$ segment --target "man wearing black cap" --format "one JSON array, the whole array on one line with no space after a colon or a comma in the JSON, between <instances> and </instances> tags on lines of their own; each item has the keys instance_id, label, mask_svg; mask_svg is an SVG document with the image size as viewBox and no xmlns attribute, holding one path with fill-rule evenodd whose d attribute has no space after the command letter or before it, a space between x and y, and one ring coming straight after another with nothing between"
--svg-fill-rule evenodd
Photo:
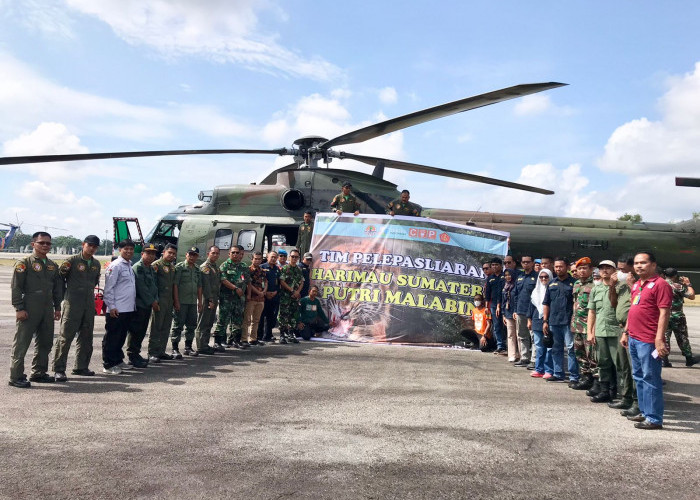
<instances>
[{"instance_id":1,"label":"man wearing black cap","mask_svg":"<svg viewBox=\"0 0 700 500\"><path fill-rule=\"evenodd\" d=\"M194 340L198 314L202 312L202 272L196 264L200 250L196 247L190 247L187 252L185 261L178 263L175 267L175 277L173 289L174 319L171 335L172 353L176 360L183 358L179 351L179 343L183 329L185 327L185 355L197 356L198 352L191 347Z\"/></svg>"},{"instance_id":2,"label":"man wearing black cap","mask_svg":"<svg viewBox=\"0 0 700 500\"><path fill-rule=\"evenodd\" d=\"M162 360L170 360L174 358L165 351L172 321L173 303L174 262L177 255L177 246L170 243L165 246L162 257L153 263L152 267L156 275L158 287L158 297L159 309L153 312L150 329L148 346L149 362L158 363Z\"/></svg>"},{"instance_id":3,"label":"man wearing black cap","mask_svg":"<svg viewBox=\"0 0 700 500\"><path fill-rule=\"evenodd\" d=\"M667 349L670 351L670 340L672 332L675 335L676 341L682 353L686 359L686 366L691 367L697 362L693 356L688 336L687 320L683 311L684 299L694 300L695 296L695 291L688 277L678 275L678 271L674 268L668 268L663 271L667 281L671 286L673 291L673 295L668 328L665 334L665 341ZM663 358L663 367L672 367L667 356Z\"/></svg>"},{"instance_id":4,"label":"man wearing black cap","mask_svg":"<svg viewBox=\"0 0 700 500\"><path fill-rule=\"evenodd\" d=\"M128 328L127 345L127 355L129 359L129 364L137 368L145 368L149 361L140 355L141 347L147 331L152 312L159 311L157 278L151 266L155 259L158 250L152 242L143 247L140 260L132 266L135 275L136 295L136 311Z\"/></svg>"},{"instance_id":5,"label":"man wearing black cap","mask_svg":"<svg viewBox=\"0 0 700 500\"><path fill-rule=\"evenodd\" d=\"M93 350L93 335L95 311L94 294L94 289L100 280L100 263L94 256L100 244L99 238L94 235L89 235L84 239L81 252L65 261L59 268L59 274L65 283L65 293L62 308L62 315L59 335L56 340L53 366L55 381L60 382L67 382L66 371L67 359L71 343L76 337L76 352L75 367L72 372L76 375L91 376L95 373L88 368Z\"/></svg>"},{"instance_id":6,"label":"man wearing black cap","mask_svg":"<svg viewBox=\"0 0 700 500\"><path fill-rule=\"evenodd\" d=\"M301 291L301 298L309 296L310 282L310 274L313 257L312 253L307 252L303 254L303 258L299 265L299 266L302 271L302 275L304 279L304 284Z\"/></svg>"},{"instance_id":7,"label":"man wearing black cap","mask_svg":"<svg viewBox=\"0 0 700 500\"><path fill-rule=\"evenodd\" d=\"M336 195L330 205L337 215L341 215L345 212L352 212L356 217L360 212L360 205L356 198L351 192L352 184L346 181L342 185L342 190L340 194Z\"/></svg>"}]
</instances>

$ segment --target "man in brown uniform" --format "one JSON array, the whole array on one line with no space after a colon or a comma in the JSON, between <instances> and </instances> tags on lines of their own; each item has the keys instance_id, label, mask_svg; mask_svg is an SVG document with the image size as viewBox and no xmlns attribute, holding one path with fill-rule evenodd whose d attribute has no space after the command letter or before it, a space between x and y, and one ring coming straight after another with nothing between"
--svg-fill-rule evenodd
<instances>
[{"instance_id":1,"label":"man in brown uniform","mask_svg":"<svg viewBox=\"0 0 700 500\"><path fill-rule=\"evenodd\" d=\"M91 376L95 373L88 368L93 350L93 335L95 311L94 294L94 288L100 281L100 263L94 256L100 244L99 238L95 235L89 235L84 240L81 252L65 261L59 268L59 275L65 281L66 287L63 305L60 332L56 340L53 367L56 382L66 382L67 378L65 373L70 346L77 333L75 366L72 373L76 375Z\"/></svg>"},{"instance_id":2,"label":"man in brown uniform","mask_svg":"<svg viewBox=\"0 0 700 500\"><path fill-rule=\"evenodd\" d=\"M20 388L27 388L31 386L24 373L24 358L34 335L36 334L34 358L32 364L32 374L29 380L42 383L55 382L54 377L47 374L51 347L53 342L54 322L59 320L61 316L60 308L63 291L63 286L56 263L47 258L51 245L51 235L45 232L37 232L32 235L32 254L20 260L15 266L11 283L11 296L12 304L16 311L16 332L13 343L9 385Z\"/></svg>"}]
</instances>

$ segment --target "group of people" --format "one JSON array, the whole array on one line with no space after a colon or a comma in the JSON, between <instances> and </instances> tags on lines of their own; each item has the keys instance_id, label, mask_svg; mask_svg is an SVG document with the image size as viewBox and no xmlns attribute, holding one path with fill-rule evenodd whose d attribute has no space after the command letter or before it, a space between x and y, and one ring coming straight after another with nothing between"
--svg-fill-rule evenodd
<instances>
[{"instance_id":1,"label":"group of people","mask_svg":"<svg viewBox=\"0 0 700 500\"><path fill-rule=\"evenodd\" d=\"M642 429L661 429L663 425L663 396L661 374L662 366L669 367L670 335L674 334L688 367L697 363L691 351L683 307L684 299L694 299L695 292L688 278L679 276L676 269L668 268L659 276L655 257L651 251L641 251L633 256L622 256L617 261L603 260L594 268L590 258L584 257L571 264L564 258L521 256L519 263L510 255L485 262L482 268L486 278L485 296L475 296L473 315L475 330L465 333L476 348L504 356L515 366L529 368L532 377L552 382L567 382L571 389L585 391L593 403L607 403Z\"/></svg>"},{"instance_id":2,"label":"group of people","mask_svg":"<svg viewBox=\"0 0 700 500\"><path fill-rule=\"evenodd\" d=\"M152 243L144 246L139 260L132 265L135 247L131 240L123 240L118 244L119 256L106 267L103 298L106 308L105 331L102 342L103 373L110 375L164 361L225 351L229 347L244 349L278 341L272 334L273 328L279 323L279 343L299 342L298 335L307 340L330 327L318 296L318 288L310 285L309 276L312 254L306 252L300 264L300 250L268 252L265 264L261 252L252 252L252 263L243 263L244 249L240 246L231 247L226 260L219 266L220 249L216 246L209 247L204 263L198 265L199 249L194 247L187 249L185 260L176 264L177 246L170 244L164 248L161 258L156 261L157 249ZM47 257L51 246L51 235L39 231L32 236L33 253L17 262L12 277L12 304L16 311L17 326L12 352L10 386L27 389L33 383L67 382L66 365L71 342L76 339L76 354L73 375L92 376L96 373L89 368L92 352L95 310L94 288L100 282L101 266L94 256L100 242L97 236L91 235L85 238L80 252L59 266ZM34 336L36 349L29 378L25 374L24 359ZM299 227L301 247L308 249L307 225L311 223L311 213L306 213L304 223ZM54 336L54 321L61 321L54 349L53 375L49 375L49 358ZM146 357L141 355L147 333ZM184 336L184 350L179 351Z\"/></svg>"}]
</instances>

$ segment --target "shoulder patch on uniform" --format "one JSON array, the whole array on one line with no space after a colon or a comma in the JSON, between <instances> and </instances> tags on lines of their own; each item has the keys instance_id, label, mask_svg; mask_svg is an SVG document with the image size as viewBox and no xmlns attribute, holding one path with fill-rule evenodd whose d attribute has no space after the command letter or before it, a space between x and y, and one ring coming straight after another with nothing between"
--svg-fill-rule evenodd
<instances>
[{"instance_id":1,"label":"shoulder patch on uniform","mask_svg":"<svg viewBox=\"0 0 700 500\"><path fill-rule=\"evenodd\" d=\"M158 265L154 264L151 266L154 271L154 272L158 272Z\"/></svg>"},{"instance_id":2,"label":"shoulder patch on uniform","mask_svg":"<svg viewBox=\"0 0 700 500\"><path fill-rule=\"evenodd\" d=\"M20 262L15 265L15 272L22 273L26 271L26 266L22 263Z\"/></svg>"}]
</instances>

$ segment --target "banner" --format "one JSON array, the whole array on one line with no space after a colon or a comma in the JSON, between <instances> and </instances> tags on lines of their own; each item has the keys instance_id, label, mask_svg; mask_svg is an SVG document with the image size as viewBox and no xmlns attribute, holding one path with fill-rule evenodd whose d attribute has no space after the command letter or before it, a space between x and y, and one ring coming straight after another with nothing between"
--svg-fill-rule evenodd
<instances>
[{"instance_id":1,"label":"banner","mask_svg":"<svg viewBox=\"0 0 700 500\"><path fill-rule=\"evenodd\" d=\"M453 344L462 340L461 330L472 328L471 316L474 295L484 292L485 277L481 268L482 262L495 256L503 258L507 251L509 234L420 217L377 215L338 215L325 213L316 215L311 245L313 256L311 282L319 287L319 296L331 322L335 323L324 336L329 338L365 342L388 342L430 344Z\"/></svg>"}]
</instances>

